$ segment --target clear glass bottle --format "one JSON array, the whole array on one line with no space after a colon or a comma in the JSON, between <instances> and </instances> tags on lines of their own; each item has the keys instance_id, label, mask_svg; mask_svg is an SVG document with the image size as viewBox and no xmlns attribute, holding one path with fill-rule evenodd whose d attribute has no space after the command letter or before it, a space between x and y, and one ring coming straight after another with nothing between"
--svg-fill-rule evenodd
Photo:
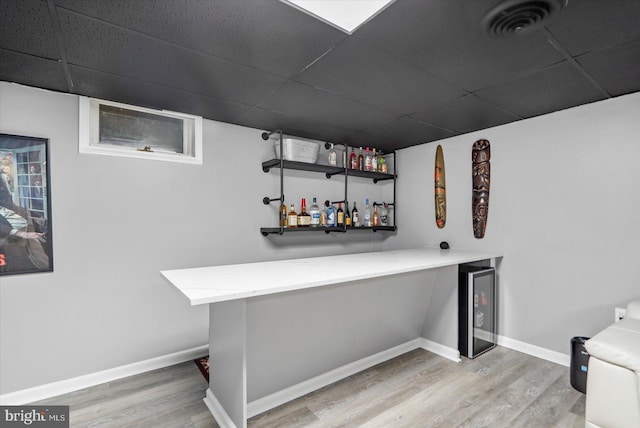
<instances>
[{"instance_id":1,"label":"clear glass bottle","mask_svg":"<svg viewBox=\"0 0 640 428\"><path fill-rule=\"evenodd\" d=\"M375 148L373 148L372 151L373 151L371 163L371 171L373 172L377 172L378 164L378 159Z\"/></svg>"},{"instance_id":2,"label":"clear glass bottle","mask_svg":"<svg viewBox=\"0 0 640 428\"><path fill-rule=\"evenodd\" d=\"M336 213L335 209L330 203L326 210L327 223L327 227L335 227L336 225Z\"/></svg>"},{"instance_id":3,"label":"clear glass bottle","mask_svg":"<svg viewBox=\"0 0 640 428\"><path fill-rule=\"evenodd\" d=\"M389 225L388 218L388 205L387 203L383 203L379 208L378 212L379 216L379 221L381 226L387 226Z\"/></svg>"},{"instance_id":4,"label":"clear glass bottle","mask_svg":"<svg viewBox=\"0 0 640 428\"><path fill-rule=\"evenodd\" d=\"M321 216L319 206L317 205L317 201L316 197L313 197L312 204L310 208L309 213L311 217L310 224L311 227L319 227L320 225L320 218Z\"/></svg>"},{"instance_id":5,"label":"clear glass bottle","mask_svg":"<svg viewBox=\"0 0 640 428\"><path fill-rule=\"evenodd\" d=\"M334 148L334 144L332 143L330 143L330 148L328 156L328 162L330 166L336 166L337 164L337 157L336 152Z\"/></svg>"},{"instance_id":6,"label":"clear glass bottle","mask_svg":"<svg viewBox=\"0 0 640 428\"><path fill-rule=\"evenodd\" d=\"M369 205L369 198L365 199L365 209L364 213L363 226L366 227L371 227L371 211Z\"/></svg>"},{"instance_id":7,"label":"clear glass bottle","mask_svg":"<svg viewBox=\"0 0 640 428\"><path fill-rule=\"evenodd\" d=\"M297 228L298 226L297 218L297 214L294 208L294 204L291 204L289 214L288 212L287 219L287 226L290 228Z\"/></svg>"},{"instance_id":8,"label":"clear glass bottle","mask_svg":"<svg viewBox=\"0 0 640 428\"><path fill-rule=\"evenodd\" d=\"M377 204L374 203L373 208L372 226L378 226L379 224L379 217L377 208Z\"/></svg>"},{"instance_id":9,"label":"clear glass bottle","mask_svg":"<svg viewBox=\"0 0 640 428\"><path fill-rule=\"evenodd\" d=\"M327 227L327 215L325 207L323 206L320 212L320 227Z\"/></svg>"},{"instance_id":10,"label":"clear glass bottle","mask_svg":"<svg viewBox=\"0 0 640 428\"><path fill-rule=\"evenodd\" d=\"M372 161L371 154L369 150L369 147L366 147L366 152L364 162L364 169L367 171L371 171L371 167Z\"/></svg>"},{"instance_id":11,"label":"clear glass bottle","mask_svg":"<svg viewBox=\"0 0 640 428\"><path fill-rule=\"evenodd\" d=\"M383 166L385 162L382 151L381 150L378 154L377 171L378 172L382 173L383 171Z\"/></svg>"}]
</instances>

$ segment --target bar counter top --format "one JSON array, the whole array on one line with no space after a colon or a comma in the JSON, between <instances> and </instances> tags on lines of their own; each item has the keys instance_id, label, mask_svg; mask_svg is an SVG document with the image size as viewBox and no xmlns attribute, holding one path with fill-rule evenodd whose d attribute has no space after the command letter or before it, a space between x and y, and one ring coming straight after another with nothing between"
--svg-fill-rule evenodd
<instances>
[{"instance_id":1,"label":"bar counter top","mask_svg":"<svg viewBox=\"0 0 640 428\"><path fill-rule=\"evenodd\" d=\"M298 290L372 278L430 269L501 257L501 254L429 248L396 250L294 259L192 268L161 271L162 276L178 289L188 300L191 306L243 299L259 296Z\"/></svg>"}]
</instances>

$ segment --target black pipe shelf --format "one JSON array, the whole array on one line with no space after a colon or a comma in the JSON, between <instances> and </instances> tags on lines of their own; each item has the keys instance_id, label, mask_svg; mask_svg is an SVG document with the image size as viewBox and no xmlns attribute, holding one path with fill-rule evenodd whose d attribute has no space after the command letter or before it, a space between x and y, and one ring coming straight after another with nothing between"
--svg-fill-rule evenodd
<instances>
[{"instance_id":1,"label":"black pipe shelf","mask_svg":"<svg viewBox=\"0 0 640 428\"><path fill-rule=\"evenodd\" d=\"M324 173L328 178L334 175L345 175L345 168L339 167L301 162L284 160L283 163L284 168L287 169ZM392 180L397 177L394 174L348 169L346 174L351 177L360 177L374 180L374 182L388 180ZM271 168L280 168L281 163L280 159L275 158L261 163L264 172L269 172Z\"/></svg>"},{"instance_id":2,"label":"black pipe shelf","mask_svg":"<svg viewBox=\"0 0 640 428\"><path fill-rule=\"evenodd\" d=\"M265 236L272 234L296 233L305 232L323 232L327 233L336 232L343 233L347 231L352 231L367 230L375 232L380 231L397 231L397 226L381 226L361 227L347 226L346 229L343 227L302 227L292 228L270 227L264 227L259 230Z\"/></svg>"}]
</instances>

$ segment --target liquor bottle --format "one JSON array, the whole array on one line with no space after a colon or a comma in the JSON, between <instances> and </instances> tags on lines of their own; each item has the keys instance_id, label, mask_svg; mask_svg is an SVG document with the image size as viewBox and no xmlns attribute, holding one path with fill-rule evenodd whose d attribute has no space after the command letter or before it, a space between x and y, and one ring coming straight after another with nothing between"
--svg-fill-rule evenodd
<instances>
[{"instance_id":1,"label":"liquor bottle","mask_svg":"<svg viewBox=\"0 0 640 428\"><path fill-rule=\"evenodd\" d=\"M379 217L377 209L377 204L374 203L373 208L374 206L373 213L373 218L372 225L374 226L378 226L379 224Z\"/></svg>"},{"instance_id":2,"label":"liquor bottle","mask_svg":"<svg viewBox=\"0 0 640 428\"><path fill-rule=\"evenodd\" d=\"M364 217L363 226L366 227L371 227L371 213L369 205L369 198L365 199L365 206Z\"/></svg>"},{"instance_id":3,"label":"liquor bottle","mask_svg":"<svg viewBox=\"0 0 640 428\"><path fill-rule=\"evenodd\" d=\"M306 212L306 199L302 197L301 204L301 212L298 216L297 218L299 227L310 227L311 220L311 216Z\"/></svg>"},{"instance_id":4,"label":"liquor bottle","mask_svg":"<svg viewBox=\"0 0 640 428\"><path fill-rule=\"evenodd\" d=\"M351 215L352 219L352 223L354 227L360 227L360 224L358 211L356 205L355 201L354 204L354 206Z\"/></svg>"},{"instance_id":5,"label":"liquor bottle","mask_svg":"<svg viewBox=\"0 0 640 428\"><path fill-rule=\"evenodd\" d=\"M366 172L367 171L371 171L371 166L372 162L371 155L369 149L369 147L366 147L366 152L364 161L365 165L364 164Z\"/></svg>"},{"instance_id":6,"label":"liquor bottle","mask_svg":"<svg viewBox=\"0 0 640 428\"><path fill-rule=\"evenodd\" d=\"M357 160L357 156L356 156L354 148L352 147L351 153L349 157L350 159L350 169L357 169L357 164L358 166Z\"/></svg>"},{"instance_id":7,"label":"liquor bottle","mask_svg":"<svg viewBox=\"0 0 640 428\"><path fill-rule=\"evenodd\" d=\"M378 155L378 160L377 171L381 173L383 172L383 166L385 162L385 160L383 156L383 153L380 151Z\"/></svg>"},{"instance_id":8,"label":"liquor bottle","mask_svg":"<svg viewBox=\"0 0 640 428\"><path fill-rule=\"evenodd\" d=\"M316 197L313 197L313 202L310 208L309 213L311 217L310 224L311 227L316 227L320 226L320 216L321 218L319 206L318 207Z\"/></svg>"},{"instance_id":9,"label":"liquor bottle","mask_svg":"<svg viewBox=\"0 0 640 428\"><path fill-rule=\"evenodd\" d=\"M336 166L337 164L337 158L333 143L331 143L328 157L328 162L330 166Z\"/></svg>"},{"instance_id":10,"label":"liquor bottle","mask_svg":"<svg viewBox=\"0 0 640 428\"><path fill-rule=\"evenodd\" d=\"M286 205L283 200L279 208L279 226L282 227L287 227L287 209Z\"/></svg>"},{"instance_id":11,"label":"liquor bottle","mask_svg":"<svg viewBox=\"0 0 640 428\"><path fill-rule=\"evenodd\" d=\"M359 151L357 167L358 170L363 170L364 168L364 161L363 150L361 146L359 149Z\"/></svg>"},{"instance_id":12,"label":"liquor bottle","mask_svg":"<svg viewBox=\"0 0 640 428\"><path fill-rule=\"evenodd\" d=\"M337 211L337 224L335 224L339 227L343 227L345 224L345 219L344 212L342 208L342 204L340 203L339 203Z\"/></svg>"},{"instance_id":13,"label":"liquor bottle","mask_svg":"<svg viewBox=\"0 0 640 428\"><path fill-rule=\"evenodd\" d=\"M320 227L327 227L327 215L325 207L323 206L320 212Z\"/></svg>"},{"instance_id":14,"label":"liquor bottle","mask_svg":"<svg viewBox=\"0 0 640 428\"><path fill-rule=\"evenodd\" d=\"M294 204L291 204L289 214L288 212L287 219L287 224L289 228L297 228L297 214L294 208Z\"/></svg>"},{"instance_id":15,"label":"liquor bottle","mask_svg":"<svg viewBox=\"0 0 640 428\"><path fill-rule=\"evenodd\" d=\"M345 225L348 227L352 226L352 221L351 216L349 210L348 202L345 202L345 215L344 213L345 219Z\"/></svg>"},{"instance_id":16,"label":"liquor bottle","mask_svg":"<svg viewBox=\"0 0 640 428\"><path fill-rule=\"evenodd\" d=\"M373 148L373 153L371 163L371 171L373 172L377 172L378 164L378 159L375 148Z\"/></svg>"},{"instance_id":17,"label":"liquor bottle","mask_svg":"<svg viewBox=\"0 0 640 428\"><path fill-rule=\"evenodd\" d=\"M379 212L379 221L381 226L388 226L388 205L387 203L383 203L380 207Z\"/></svg>"},{"instance_id":18,"label":"liquor bottle","mask_svg":"<svg viewBox=\"0 0 640 428\"><path fill-rule=\"evenodd\" d=\"M327 222L327 227L335 227L336 225L336 213L334 207L330 204L327 208L326 212Z\"/></svg>"}]
</instances>

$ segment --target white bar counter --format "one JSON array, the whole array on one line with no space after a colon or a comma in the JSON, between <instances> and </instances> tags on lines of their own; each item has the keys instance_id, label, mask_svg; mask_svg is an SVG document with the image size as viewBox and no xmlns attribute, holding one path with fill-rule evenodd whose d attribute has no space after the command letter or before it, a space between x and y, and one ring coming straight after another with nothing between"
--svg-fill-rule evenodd
<instances>
[{"instance_id":1,"label":"white bar counter","mask_svg":"<svg viewBox=\"0 0 640 428\"><path fill-rule=\"evenodd\" d=\"M441 267L501 257L497 254L424 248L420 249L398 250L273 261L162 271L161 274L183 294L192 305L208 304L316 287Z\"/></svg>"},{"instance_id":2,"label":"white bar counter","mask_svg":"<svg viewBox=\"0 0 640 428\"><path fill-rule=\"evenodd\" d=\"M426 287L446 289L457 296L457 264L489 260L492 266L501 254L422 248L205 267L162 271L162 275L183 294L192 305L210 304L210 383L205 402L221 427L246 427L247 418L405 352L424 346L425 341L437 347L441 345L420 337L423 324L428 317L417 319L435 297L419 295ZM451 307L453 299L449 294L447 310L435 311L438 321L451 327L446 339L449 343L441 346L459 355L452 345L457 339L457 310ZM400 345L388 347L389 337L397 334ZM412 283L411 288L403 287L403 283ZM362 356L369 349L373 355ZM444 306L439 301L432 306ZM314 321L316 315L322 319Z\"/></svg>"}]
</instances>

